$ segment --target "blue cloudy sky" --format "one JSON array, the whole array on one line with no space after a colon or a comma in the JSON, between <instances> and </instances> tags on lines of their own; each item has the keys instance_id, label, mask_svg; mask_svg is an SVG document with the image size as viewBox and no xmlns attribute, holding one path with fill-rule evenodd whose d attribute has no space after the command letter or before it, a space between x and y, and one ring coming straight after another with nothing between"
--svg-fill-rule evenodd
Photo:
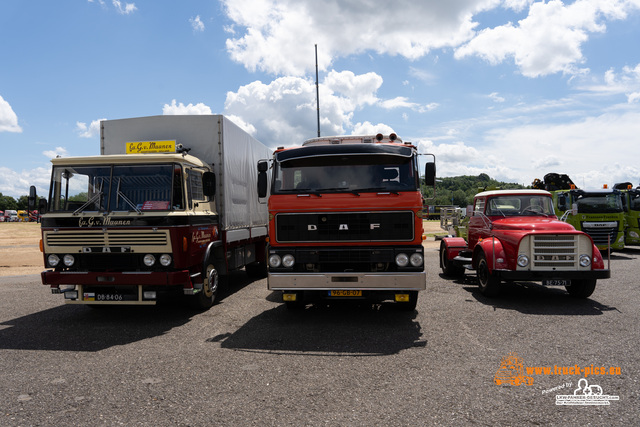
<instances>
[{"instance_id":1,"label":"blue cloudy sky","mask_svg":"<svg viewBox=\"0 0 640 427\"><path fill-rule=\"evenodd\" d=\"M99 154L99 120L166 114L226 114L269 147L294 145L317 135L314 44L318 44L321 122L322 135L394 132L437 157L439 177L485 173L497 179L527 185L549 172L568 173L580 187L591 188L623 181L640 182L640 0L449 0L187 0L119 0L1 0L0 5L0 193L16 197L27 194L30 183L38 186L40 195L47 192L51 157Z\"/></svg>"}]
</instances>

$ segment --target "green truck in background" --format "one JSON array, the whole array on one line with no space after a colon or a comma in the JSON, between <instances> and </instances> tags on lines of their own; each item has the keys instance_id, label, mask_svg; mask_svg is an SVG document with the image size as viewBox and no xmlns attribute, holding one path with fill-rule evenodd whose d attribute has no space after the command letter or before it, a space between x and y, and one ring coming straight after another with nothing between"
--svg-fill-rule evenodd
<instances>
[{"instance_id":1,"label":"green truck in background","mask_svg":"<svg viewBox=\"0 0 640 427\"><path fill-rule=\"evenodd\" d=\"M622 200L625 217L624 237L625 245L640 245L640 225L639 221L640 215L640 186L633 189L633 185L629 182L619 183L614 185L614 189L619 190L622 196Z\"/></svg>"},{"instance_id":2,"label":"green truck in background","mask_svg":"<svg viewBox=\"0 0 640 427\"><path fill-rule=\"evenodd\" d=\"M622 194L620 190L606 188L594 190L588 190L578 189L571 179L565 174L550 173L545 175L543 181L537 179L532 183L533 188L546 190L552 193L555 209L559 217L579 230L589 234L599 250L620 250L624 248L625 242L625 228L626 218L624 210Z\"/></svg>"}]
</instances>

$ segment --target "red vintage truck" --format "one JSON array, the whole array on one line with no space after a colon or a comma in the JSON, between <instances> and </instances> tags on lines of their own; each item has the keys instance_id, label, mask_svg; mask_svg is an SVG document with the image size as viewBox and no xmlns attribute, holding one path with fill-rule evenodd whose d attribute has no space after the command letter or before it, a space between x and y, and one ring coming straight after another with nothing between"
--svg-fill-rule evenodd
<instances>
[{"instance_id":1,"label":"red vintage truck","mask_svg":"<svg viewBox=\"0 0 640 427\"><path fill-rule=\"evenodd\" d=\"M258 194L265 198L268 189L267 170L273 170L268 201L269 214L268 289L280 292L288 308L300 308L313 301L343 299L377 301L390 300L406 311L415 309L419 291L426 288L423 241L422 199L417 147L404 142L394 134L386 135L379 134L368 136L344 136L317 138L306 141L301 147L277 148L272 159L259 162ZM425 185L433 185L435 178L435 161L425 164Z\"/></svg>"},{"instance_id":2,"label":"red vintage truck","mask_svg":"<svg viewBox=\"0 0 640 427\"><path fill-rule=\"evenodd\" d=\"M565 286L570 295L585 298L593 293L598 279L610 278L610 269L606 268L600 252L589 235L558 219L554 212L551 193L543 190L497 190L478 193L475 197L470 216L465 219L466 230L463 236L443 238L440 248L440 267L446 276L461 277L467 269L476 271L480 292L486 296L494 296L499 293L501 282L524 282L541 281L543 285Z\"/></svg>"}]
</instances>

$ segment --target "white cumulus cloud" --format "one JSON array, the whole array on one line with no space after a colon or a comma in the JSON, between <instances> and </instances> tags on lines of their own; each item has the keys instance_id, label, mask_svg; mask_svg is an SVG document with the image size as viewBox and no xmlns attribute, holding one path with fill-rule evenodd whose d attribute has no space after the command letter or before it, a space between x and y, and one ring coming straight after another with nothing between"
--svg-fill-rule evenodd
<instances>
[{"instance_id":1,"label":"white cumulus cloud","mask_svg":"<svg viewBox=\"0 0 640 427\"><path fill-rule=\"evenodd\" d=\"M96 136L100 135L100 121L107 119L101 118L103 119L94 120L88 125L84 122L76 122L76 131L80 137L85 138L92 138Z\"/></svg>"},{"instance_id":2,"label":"white cumulus cloud","mask_svg":"<svg viewBox=\"0 0 640 427\"><path fill-rule=\"evenodd\" d=\"M163 107L163 115L205 115L212 114L212 111L210 107L202 103L195 104L189 103L188 105L184 105L182 102L178 104L174 98L170 105L166 103Z\"/></svg>"},{"instance_id":3,"label":"white cumulus cloud","mask_svg":"<svg viewBox=\"0 0 640 427\"><path fill-rule=\"evenodd\" d=\"M189 21L194 31L201 32L205 30L205 26L201 19L199 15L198 15L194 18L190 18Z\"/></svg>"},{"instance_id":4,"label":"white cumulus cloud","mask_svg":"<svg viewBox=\"0 0 640 427\"><path fill-rule=\"evenodd\" d=\"M18 118L16 114L9 103L0 95L0 132L22 132L22 128L18 124Z\"/></svg>"}]
</instances>

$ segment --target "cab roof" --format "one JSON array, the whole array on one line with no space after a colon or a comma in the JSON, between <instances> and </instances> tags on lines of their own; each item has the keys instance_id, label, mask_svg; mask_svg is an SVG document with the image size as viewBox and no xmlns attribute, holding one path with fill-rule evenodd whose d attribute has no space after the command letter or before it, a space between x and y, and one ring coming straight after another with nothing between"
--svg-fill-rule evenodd
<instances>
[{"instance_id":1,"label":"cab roof","mask_svg":"<svg viewBox=\"0 0 640 427\"><path fill-rule=\"evenodd\" d=\"M513 189L509 190L496 190L486 191L479 193L475 195L476 198L483 197L488 197L506 195L545 195L551 197L551 193L545 190L527 189Z\"/></svg>"},{"instance_id":2,"label":"cab roof","mask_svg":"<svg viewBox=\"0 0 640 427\"><path fill-rule=\"evenodd\" d=\"M54 166L65 165L77 166L123 164L135 164L139 165L146 164L173 163L188 163L198 167L207 167L208 165L195 156L185 154L171 153L147 153L145 154L128 154L106 155L75 157L59 157L50 160Z\"/></svg>"}]
</instances>

